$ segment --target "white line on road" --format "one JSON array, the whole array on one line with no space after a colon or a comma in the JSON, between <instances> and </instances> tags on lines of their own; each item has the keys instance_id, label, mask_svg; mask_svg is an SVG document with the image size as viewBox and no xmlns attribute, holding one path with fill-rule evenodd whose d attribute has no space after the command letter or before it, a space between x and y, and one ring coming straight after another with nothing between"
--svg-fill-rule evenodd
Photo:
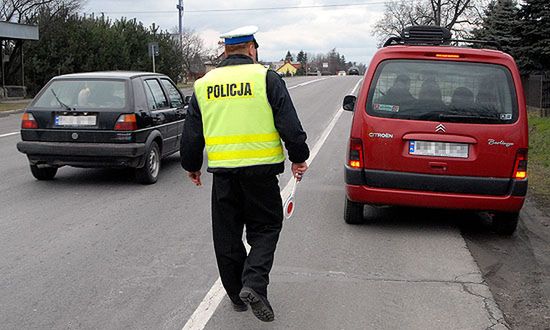
<instances>
[{"instance_id":1,"label":"white line on road","mask_svg":"<svg viewBox=\"0 0 550 330\"><path fill-rule=\"evenodd\" d=\"M288 90L293 89L299 87L305 86L309 84L321 81L330 78L328 77L323 77L325 78L314 79L316 80L309 81L296 85L289 87L288 86Z\"/></svg>"},{"instance_id":2,"label":"white line on road","mask_svg":"<svg viewBox=\"0 0 550 330\"><path fill-rule=\"evenodd\" d=\"M206 325L219 305L225 295L225 291L221 282L219 276L200 304L191 316L183 328L183 330L202 330ZM342 113L344 109L340 108L336 113L330 123L325 129L323 133L314 146L307 161L308 165L310 166L328 137ZM293 178L291 178L281 192L281 196L285 201L285 197L289 194L291 189ZM350 93L350 94L354 94L362 79L357 82L357 83ZM307 83L323 80L328 78L321 78ZM249 250L248 245L246 250ZM298 87L298 85L292 87Z\"/></svg>"},{"instance_id":3,"label":"white line on road","mask_svg":"<svg viewBox=\"0 0 550 330\"><path fill-rule=\"evenodd\" d=\"M11 132L13 133L2 134L1 133L0 138L6 137L18 134L21 132Z\"/></svg>"}]
</instances>

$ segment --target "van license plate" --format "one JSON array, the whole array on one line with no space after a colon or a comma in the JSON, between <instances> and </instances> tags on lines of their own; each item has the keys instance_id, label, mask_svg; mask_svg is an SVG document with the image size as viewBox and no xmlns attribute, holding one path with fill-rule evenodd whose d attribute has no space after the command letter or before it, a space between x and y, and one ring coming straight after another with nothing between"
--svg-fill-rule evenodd
<instances>
[{"instance_id":1,"label":"van license plate","mask_svg":"<svg viewBox=\"0 0 550 330\"><path fill-rule=\"evenodd\" d=\"M58 126L95 126L96 124L96 117L95 115L91 116L70 116L59 115L55 116L55 125Z\"/></svg>"},{"instance_id":2,"label":"van license plate","mask_svg":"<svg viewBox=\"0 0 550 330\"><path fill-rule=\"evenodd\" d=\"M468 158L469 149L469 145L464 143L450 143L446 142L424 141L418 141L411 140L409 143L409 154L413 155L428 156L441 157L464 158Z\"/></svg>"}]
</instances>

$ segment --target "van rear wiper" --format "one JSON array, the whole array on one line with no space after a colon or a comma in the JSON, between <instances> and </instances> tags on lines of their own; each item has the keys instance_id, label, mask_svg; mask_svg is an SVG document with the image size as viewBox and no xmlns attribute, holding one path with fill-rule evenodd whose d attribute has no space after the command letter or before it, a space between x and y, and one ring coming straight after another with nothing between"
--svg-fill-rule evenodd
<instances>
[{"instance_id":1,"label":"van rear wiper","mask_svg":"<svg viewBox=\"0 0 550 330\"><path fill-rule=\"evenodd\" d=\"M53 89L51 90L54 96L60 105L64 108L69 111L70 111L74 110L66 104L62 102L56 94L54 90Z\"/></svg>"}]
</instances>

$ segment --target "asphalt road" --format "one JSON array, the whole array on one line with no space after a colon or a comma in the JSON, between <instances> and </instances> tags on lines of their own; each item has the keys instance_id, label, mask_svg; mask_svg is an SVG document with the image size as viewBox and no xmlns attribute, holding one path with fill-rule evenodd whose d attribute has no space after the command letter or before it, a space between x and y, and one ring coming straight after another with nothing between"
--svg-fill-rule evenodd
<instances>
[{"instance_id":1,"label":"asphalt road","mask_svg":"<svg viewBox=\"0 0 550 330\"><path fill-rule=\"evenodd\" d=\"M201 303L218 277L210 231L210 196L211 174L204 175L204 186L198 188L192 185L179 165L179 155L173 155L163 162L159 180L155 185L145 186L135 184L130 171L62 168L52 182L38 182L31 176L25 157L15 149L19 135L0 137L0 252L0 329L181 329ZM313 162L296 195L297 208L293 218L285 223L271 277L270 296L277 318L272 324L263 324L250 313L237 313L232 310L228 299L224 298L206 324L206 329L489 329L506 329L503 317L452 216L444 212L401 209L367 209L368 215L377 218L372 225L348 226L343 221L343 164L352 113L344 112ZM312 148L340 107L342 99L358 83L359 77L331 77L318 81L319 76L286 80ZM0 136L18 130L19 114L0 119ZM286 172L280 179L283 188L289 176ZM472 215L459 215L465 222Z\"/></svg>"}]
</instances>

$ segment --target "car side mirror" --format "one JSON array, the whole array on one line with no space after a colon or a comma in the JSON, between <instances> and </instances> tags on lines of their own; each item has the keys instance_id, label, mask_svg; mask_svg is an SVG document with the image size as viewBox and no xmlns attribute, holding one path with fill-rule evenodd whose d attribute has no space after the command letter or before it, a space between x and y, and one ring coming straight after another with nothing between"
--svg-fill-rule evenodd
<instances>
[{"instance_id":1,"label":"car side mirror","mask_svg":"<svg viewBox=\"0 0 550 330\"><path fill-rule=\"evenodd\" d=\"M347 111L354 111L356 99L356 96L352 95L348 95L344 97L343 104L343 109Z\"/></svg>"},{"instance_id":2,"label":"car side mirror","mask_svg":"<svg viewBox=\"0 0 550 330\"><path fill-rule=\"evenodd\" d=\"M187 104L189 104L191 99L191 96L186 96L184 99L184 103Z\"/></svg>"}]
</instances>

